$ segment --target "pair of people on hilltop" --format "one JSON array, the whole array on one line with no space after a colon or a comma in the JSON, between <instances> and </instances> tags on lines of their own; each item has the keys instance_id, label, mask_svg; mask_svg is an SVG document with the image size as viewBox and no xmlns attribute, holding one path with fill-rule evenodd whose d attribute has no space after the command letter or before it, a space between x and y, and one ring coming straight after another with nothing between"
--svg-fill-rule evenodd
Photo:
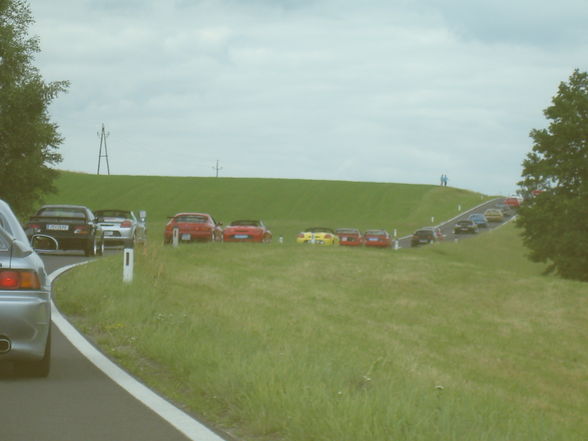
<instances>
[{"instance_id":1,"label":"pair of people on hilltop","mask_svg":"<svg viewBox=\"0 0 588 441\"><path fill-rule=\"evenodd\" d=\"M442 174L440 180L440 185L446 187L448 182L448 178L446 174Z\"/></svg>"}]
</instances>

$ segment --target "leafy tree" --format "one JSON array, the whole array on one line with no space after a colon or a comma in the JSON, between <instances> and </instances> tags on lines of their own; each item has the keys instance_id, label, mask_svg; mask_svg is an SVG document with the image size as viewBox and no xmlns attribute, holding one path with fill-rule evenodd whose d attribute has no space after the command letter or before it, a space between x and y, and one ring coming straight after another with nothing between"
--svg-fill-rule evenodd
<instances>
[{"instance_id":1,"label":"leafy tree","mask_svg":"<svg viewBox=\"0 0 588 441\"><path fill-rule=\"evenodd\" d=\"M35 54L40 52L38 38L28 36L28 27L34 22L27 2L23 0L0 0L0 197L9 203L18 214L23 215L31 211L35 204L39 202L44 194L55 191L53 181L58 172L50 167L60 162L62 158L57 149L62 141L57 125L49 121L48 106L57 95L67 89L69 83L65 81L45 83L37 68L32 64Z\"/></svg>"},{"instance_id":2,"label":"leafy tree","mask_svg":"<svg viewBox=\"0 0 588 441\"><path fill-rule=\"evenodd\" d=\"M564 277L588 281L588 73L576 69L567 81L560 84L557 94L553 97L551 106L544 110L544 114L550 122L547 129L532 130L530 135L534 142L532 150L523 162L523 180L519 182L523 194L528 195L535 191L536 195L528 200L520 209L518 223L523 229L523 238L525 245L531 250L530 259L549 264L548 270L554 271Z\"/></svg>"}]
</instances>

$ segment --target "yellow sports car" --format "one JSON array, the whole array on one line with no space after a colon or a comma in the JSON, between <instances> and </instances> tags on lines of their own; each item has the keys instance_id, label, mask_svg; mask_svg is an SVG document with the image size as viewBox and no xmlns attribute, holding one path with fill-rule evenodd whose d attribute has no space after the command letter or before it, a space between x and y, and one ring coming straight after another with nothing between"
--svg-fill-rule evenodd
<instances>
[{"instance_id":1,"label":"yellow sports car","mask_svg":"<svg viewBox=\"0 0 588 441\"><path fill-rule=\"evenodd\" d=\"M333 229L324 227L312 227L305 230L297 235L296 243L304 243L322 245L339 245L339 237L335 233Z\"/></svg>"},{"instance_id":2,"label":"yellow sports car","mask_svg":"<svg viewBox=\"0 0 588 441\"><path fill-rule=\"evenodd\" d=\"M484 212L484 216L487 218L488 222L501 222L504 220L504 216L503 212L499 209L488 209Z\"/></svg>"}]
</instances>

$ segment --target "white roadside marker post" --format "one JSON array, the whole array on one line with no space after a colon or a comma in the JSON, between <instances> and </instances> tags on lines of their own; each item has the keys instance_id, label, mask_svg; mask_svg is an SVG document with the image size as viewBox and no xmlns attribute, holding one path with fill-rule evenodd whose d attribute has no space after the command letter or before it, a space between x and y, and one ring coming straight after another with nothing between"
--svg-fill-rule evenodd
<instances>
[{"instance_id":1,"label":"white roadside marker post","mask_svg":"<svg viewBox=\"0 0 588 441\"><path fill-rule=\"evenodd\" d=\"M133 281L134 261L134 250L133 248L134 244L132 239L125 241L123 252L123 282L127 283L131 283Z\"/></svg>"},{"instance_id":2,"label":"white roadside marker post","mask_svg":"<svg viewBox=\"0 0 588 441\"><path fill-rule=\"evenodd\" d=\"M395 229L393 230L394 240L394 250L396 250L400 249L398 237L397 239L397 229Z\"/></svg>"},{"instance_id":3,"label":"white roadside marker post","mask_svg":"<svg viewBox=\"0 0 588 441\"><path fill-rule=\"evenodd\" d=\"M179 243L179 227L178 229L177 227L172 230L172 243L173 247L177 247Z\"/></svg>"}]
</instances>

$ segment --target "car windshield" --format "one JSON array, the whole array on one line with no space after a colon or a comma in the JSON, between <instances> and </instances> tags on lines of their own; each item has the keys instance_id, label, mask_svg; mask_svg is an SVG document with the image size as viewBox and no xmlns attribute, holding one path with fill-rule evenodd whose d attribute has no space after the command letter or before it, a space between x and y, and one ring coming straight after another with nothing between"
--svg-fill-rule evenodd
<instances>
[{"instance_id":1,"label":"car windshield","mask_svg":"<svg viewBox=\"0 0 588 441\"><path fill-rule=\"evenodd\" d=\"M334 232L331 228L315 227L313 228L309 228L305 230L305 232L316 233L329 233L334 234Z\"/></svg>"},{"instance_id":2,"label":"car windshield","mask_svg":"<svg viewBox=\"0 0 588 441\"><path fill-rule=\"evenodd\" d=\"M354 229L337 229L336 232L338 234L358 234L359 232L358 230Z\"/></svg>"},{"instance_id":3,"label":"car windshield","mask_svg":"<svg viewBox=\"0 0 588 441\"><path fill-rule=\"evenodd\" d=\"M386 235L386 232L382 230L369 230L364 234L369 235Z\"/></svg>"},{"instance_id":4,"label":"car windshield","mask_svg":"<svg viewBox=\"0 0 588 441\"><path fill-rule=\"evenodd\" d=\"M179 222L186 223L206 223L208 222L208 218L204 216L196 215L180 215L182 216L177 216L175 219L176 222L181 223Z\"/></svg>"},{"instance_id":5,"label":"car windshield","mask_svg":"<svg viewBox=\"0 0 588 441\"><path fill-rule=\"evenodd\" d=\"M231 222L230 226L260 226L260 222L259 221L251 220L237 220L239 221L235 221Z\"/></svg>"},{"instance_id":6,"label":"car windshield","mask_svg":"<svg viewBox=\"0 0 588 441\"><path fill-rule=\"evenodd\" d=\"M113 210L99 210L94 212L96 216L100 219L109 218L118 218L129 219L131 218L131 214L129 211Z\"/></svg>"},{"instance_id":7,"label":"car windshield","mask_svg":"<svg viewBox=\"0 0 588 441\"><path fill-rule=\"evenodd\" d=\"M51 207L49 208L45 208L40 210L37 214L37 216L50 217L63 217L72 218L85 219L86 216L84 211L80 209L64 207Z\"/></svg>"}]
</instances>

